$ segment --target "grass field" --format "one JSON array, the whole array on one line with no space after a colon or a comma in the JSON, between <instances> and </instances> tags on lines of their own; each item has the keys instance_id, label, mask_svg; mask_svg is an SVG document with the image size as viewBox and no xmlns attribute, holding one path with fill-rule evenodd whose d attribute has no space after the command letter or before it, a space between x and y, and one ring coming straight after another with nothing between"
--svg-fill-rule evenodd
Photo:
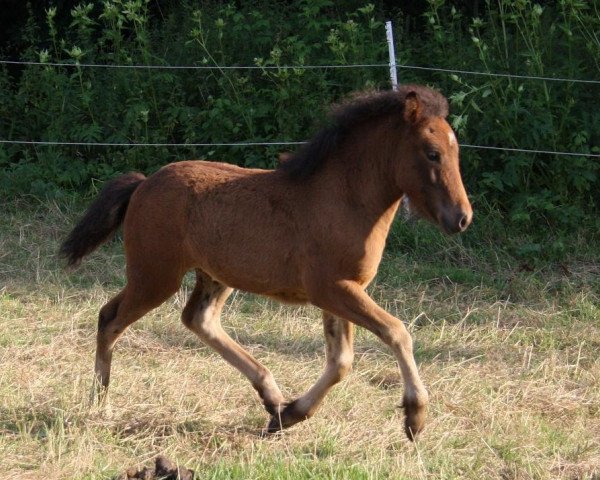
<instances>
[{"instance_id":1,"label":"grass field","mask_svg":"<svg viewBox=\"0 0 600 480\"><path fill-rule=\"evenodd\" d=\"M54 252L80 211L75 206L14 203L0 205L0 384L0 479L111 479L129 467L147 465L160 453L210 479L368 479L372 478L415 479L600 479L600 260L592 254L573 257L559 268L545 267L532 272L520 270L512 260L484 246L477 252L462 246L459 239L440 239L428 256L406 253L387 253L371 293L385 307L407 323L414 336L417 361L431 396L429 422L418 443L409 443L402 432L401 379L391 353L368 332L359 331L355 342L356 356L353 372L332 391L315 417L277 436L262 438L259 433L268 418L249 383L181 325L179 316L191 284L189 278L175 297L127 331L115 351L109 410L91 408L88 403L92 374L97 311L123 284L123 254L119 242L112 242L88 258L78 270L67 273ZM293 399L316 381L324 365L324 347L318 310L308 307L286 307L239 292L226 305L224 323L228 331L272 370L285 395Z\"/></svg>"}]
</instances>

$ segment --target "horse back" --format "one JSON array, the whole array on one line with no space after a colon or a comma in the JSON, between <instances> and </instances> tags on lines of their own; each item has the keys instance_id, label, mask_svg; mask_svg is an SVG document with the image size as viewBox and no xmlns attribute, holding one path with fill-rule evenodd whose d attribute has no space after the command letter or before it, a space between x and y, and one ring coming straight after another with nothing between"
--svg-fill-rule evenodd
<instances>
[{"instance_id":1,"label":"horse back","mask_svg":"<svg viewBox=\"0 0 600 480\"><path fill-rule=\"evenodd\" d=\"M300 289L298 247L298 219L287 189L274 179L280 172L254 169L246 169L223 163L199 161L186 161L168 165L149 177L133 196L125 219L124 232L128 264L142 261L150 257L157 259L166 258L183 271L201 269L220 282L232 287L257 293L287 296L289 301L304 300Z\"/></svg>"}]
</instances>

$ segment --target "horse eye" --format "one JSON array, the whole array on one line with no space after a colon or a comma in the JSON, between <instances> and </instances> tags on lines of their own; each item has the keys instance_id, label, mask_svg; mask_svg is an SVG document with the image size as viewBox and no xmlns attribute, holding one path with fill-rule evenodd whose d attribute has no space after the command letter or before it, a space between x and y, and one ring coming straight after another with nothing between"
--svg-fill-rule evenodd
<instances>
[{"instance_id":1,"label":"horse eye","mask_svg":"<svg viewBox=\"0 0 600 480\"><path fill-rule=\"evenodd\" d=\"M432 162L439 163L440 161L440 156L439 152L435 151L429 151L427 154L428 159Z\"/></svg>"}]
</instances>

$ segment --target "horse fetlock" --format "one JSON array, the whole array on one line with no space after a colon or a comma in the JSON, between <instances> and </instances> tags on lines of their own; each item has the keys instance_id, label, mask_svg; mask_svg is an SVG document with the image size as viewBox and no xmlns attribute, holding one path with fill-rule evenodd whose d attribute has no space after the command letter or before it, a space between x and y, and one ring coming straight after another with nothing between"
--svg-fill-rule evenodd
<instances>
[{"instance_id":1,"label":"horse fetlock","mask_svg":"<svg viewBox=\"0 0 600 480\"><path fill-rule=\"evenodd\" d=\"M272 416L265 430L268 433L275 433L292 426L300 422L309 418L315 412L306 412L299 404L298 400L296 400L286 405L284 409Z\"/></svg>"},{"instance_id":2,"label":"horse fetlock","mask_svg":"<svg viewBox=\"0 0 600 480\"><path fill-rule=\"evenodd\" d=\"M426 389L422 385L416 387L412 390L407 389L404 394L403 403L410 403L419 406L426 406L429 402L429 395Z\"/></svg>"},{"instance_id":3,"label":"horse fetlock","mask_svg":"<svg viewBox=\"0 0 600 480\"><path fill-rule=\"evenodd\" d=\"M263 398L263 404L266 411L272 416L279 416L283 411L289 403L285 401L275 402L267 400Z\"/></svg>"},{"instance_id":4,"label":"horse fetlock","mask_svg":"<svg viewBox=\"0 0 600 480\"><path fill-rule=\"evenodd\" d=\"M263 367L264 371L258 374L256 379L251 382L253 386L262 400L265 407L270 414L273 415L275 411L279 411L289 404L282 395L271 373Z\"/></svg>"}]
</instances>

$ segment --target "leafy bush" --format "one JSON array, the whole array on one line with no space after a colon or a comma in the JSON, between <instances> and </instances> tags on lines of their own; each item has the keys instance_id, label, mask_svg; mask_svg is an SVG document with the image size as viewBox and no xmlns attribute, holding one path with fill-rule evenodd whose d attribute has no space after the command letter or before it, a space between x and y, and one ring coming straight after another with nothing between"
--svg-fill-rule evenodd
<instances>
[{"instance_id":1,"label":"leafy bush","mask_svg":"<svg viewBox=\"0 0 600 480\"><path fill-rule=\"evenodd\" d=\"M430 8L426 15L428 29L421 53L431 64L442 68L496 72L514 72L526 76L598 79L600 70L600 41L595 33L600 29L599 2L584 2L577 0L562 0L554 7L544 7L529 0L505 0L488 4L486 17L467 19L442 0L429 0ZM453 113L452 122L460 137L469 144L537 150L590 153L600 154L600 111L597 107L600 85L569 82L438 73L431 76L449 95ZM560 255L565 246L562 237L549 235L549 229L566 232L594 219L599 205L599 160L593 158L470 149L463 149L463 162L467 178L476 196L507 213L509 222L518 231L537 231L537 237L521 244L517 252L527 256L538 255L542 249L550 255Z\"/></svg>"},{"instance_id":2,"label":"leafy bush","mask_svg":"<svg viewBox=\"0 0 600 480\"><path fill-rule=\"evenodd\" d=\"M48 38L41 39L35 25L30 26L31 46L23 55L44 62L59 62L136 65L185 65L212 66L212 70L174 70L91 68L83 67L29 66L11 75L5 68L0 74L2 122L0 126L3 138L82 142L137 143L224 143L246 141L304 140L322 107L351 90L385 84L387 69L340 70L288 68L284 65L320 64L325 59L333 65L382 62L386 54L385 42L381 42L381 23L375 20L372 4L340 17L322 14L334 4L330 0L299 2L292 6L262 4L262 10L254 6L213 6L201 11L186 5L163 22L153 24L147 9L147 1L110 0L101 4L82 4L71 11L71 27L60 32L54 21L56 8L47 9ZM6 194L29 192L41 195L89 186L91 178L103 179L122 171L137 169L149 172L165 164L183 158L210 157L249 166L268 168L274 166L277 148L187 148L27 147L15 145L0 149L1 187ZM257 66L255 70L219 68L235 64Z\"/></svg>"}]
</instances>

